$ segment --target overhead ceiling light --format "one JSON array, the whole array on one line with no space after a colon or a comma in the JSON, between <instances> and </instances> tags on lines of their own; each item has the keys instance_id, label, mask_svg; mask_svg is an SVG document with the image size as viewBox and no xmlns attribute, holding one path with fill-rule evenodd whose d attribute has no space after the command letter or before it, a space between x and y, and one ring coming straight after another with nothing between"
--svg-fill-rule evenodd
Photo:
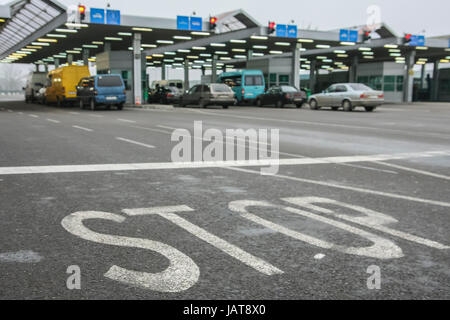
<instances>
[{"instance_id":1,"label":"overhead ceiling light","mask_svg":"<svg viewBox=\"0 0 450 320\"><path fill-rule=\"evenodd\" d=\"M150 32L151 32L154 30L150 28L134 27L131 29L134 31Z\"/></svg>"},{"instance_id":2,"label":"overhead ceiling light","mask_svg":"<svg viewBox=\"0 0 450 320\"><path fill-rule=\"evenodd\" d=\"M200 57L198 56L187 56L188 59L197 59Z\"/></svg>"},{"instance_id":3,"label":"overhead ceiling light","mask_svg":"<svg viewBox=\"0 0 450 320\"><path fill-rule=\"evenodd\" d=\"M367 55L362 58L366 59L374 59L374 56L367 56Z\"/></svg>"},{"instance_id":4,"label":"overhead ceiling light","mask_svg":"<svg viewBox=\"0 0 450 320\"><path fill-rule=\"evenodd\" d=\"M273 50L272 50L268 53L273 54L283 54L283 51Z\"/></svg>"},{"instance_id":5,"label":"overhead ceiling light","mask_svg":"<svg viewBox=\"0 0 450 320\"><path fill-rule=\"evenodd\" d=\"M441 59L440 62L443 63L450 63L450 59Z\"/></svg>"},{"instance_id":6,"label":"overhead ceiling light","mask_svg":"<svg viewBox=\"0 0 450 320\"><path fill-rule=\"evenodd\" d=\"M211 43L210 46L215 47L226 47L226 44L220 43Z\"/></svg>"},{"instance_id":7,"label":"overhead ceiling light","mask_svg":"<svg viewBox=\"0 0 450 320\"><path fill-rule=\"evenodd\" d=\"M251 36L251 39L258 40L268 40L268 37L266 36Z\"/></svg>"},{"instance_id":8,"label":"overhead ceiling light","mask_svg":"<svg viewBox=\"0 0 450 320\"><path fill-rule=\"evenodd\" d=\"M275 42L275 45L280 46L289 46L292 45L288 42Z\"/></svg>"},{"instance_id":9,"label":"overhead ceiling light","mask_svg":"<svg viewBox=\"0 0 450 320\"><path fill-rule=\"evenodd\" d=\"M399 57L402 55L399 53L391 53L390 56L395 57Z\"/></svg>"},{"instance_id":10,"label":"overhead ceiling light","mask_svg":"<svg viewBox=\"0 0 450 320\"><path fill-rule=\"evenodd\" d=\"M428 58L420 58L417 60L422 61L428 61ZM447 59L450 58L450 57L447 57Z\"/></svg>"},{"instance_id":11,"label":"overhead ceiling light","mask_svg":"<svg viewBox=\"0 0 450 320\"><path fill-rule=\"evenodd\" d=\"M178 61L182 61L186 59L179 57L175 57L174 60Z\"/></svg>"},{"instance_id":12,"label":"overhead ceiling light","mask_svg":"<svg viewBox=\"0 0 450 320\"><path fill-rule=\"evenodd\" d=\"M394 49L398 48L398 45L391 44L387 44L383 47L387 48Z\"/></svg>"},{"instance_id":13,"label":"overhead ceiling light","mask_svg":"<svg viewBox=\"0 0 450 320\"><path fill-rule=\"evenodd\" d=\"M362 51L370 51L373 49L365 47L361 47L357 50Z\"/></svg>"},{"instance_id":14,"label":"overhead ceiling light","mask_svg":"<svg viewBox=\"0 0 450 320\"><path fill-rule=\"evenodd\" d=\"M215 51L215 54L220 55L225 55L229 53L226 51Z\"/></svg>"},{"instance_id":15,"label":"overhead ceiling light","mask_svg":"<svg viewBox=\"0 0 450 320\"><path fill-rule=\"evenodd\" d=\"M77 33L78 31L74 29L55 29L56 32L65 33Z\"/></svg>"},{"instance_id":16,"label":"overhead ceiling light","mask_svg":"<svg viewBox=\"0 0 450 320\"><path fill-rule=\"evenodd\" d=\"M248 57L244 55L235 55L234 58L239 59L245 59Z\"/></svg>"},{"instance_id":17,"label":"overhead ceiling light","mask_svg":"<svg viewBox=\"0 0 450 320\"><path fill-rule=\"evenodd\" d=\"M29 48L25 48L20 51L25 51L23 50L30 52L35 52L38 50Z\"/></svg>"},{"instance_id":18,"label":"overhead ceiling light","mask_svg":"<svg viewBox=\"0 0 450 320\"><path fill-rule=\"evenodd\" d=\"M326 63L331 63L334 61L331 59L324 59L323 62Z\"/></svg>"},{"instance_id":19,"label":"overhead ceiling light","mask_svg":"<svg viewBox=\"0 0 450 320\"><path fill-rule=\"evenodd\" d=\"M101 41L93 41L92 44L98 45L102 45L105 43Z\"/></svg>"},{"instance_id":20,"label":"overhead ceiling light","mask_svg":"<svg viewBox=\"0 0 450 320\"><path fill-rule=\"evenodd\" d=\"M98 45L82 45L83 48L98 48Z\"/></svg>"},{"instance_id":21,"label":"overhead ceiling light","mask_svg":"<svg viewBox=\"0 0 450 320\"><path fill-rule=\"evenodd\" d=\"M192 47L193 50L206 50L206 47Z\"/></svg>"},{"instance_id":22,"label":"overhead ceiling light","mask_svg":"<svg viewBox=\"0 0 450 320\"><path fill-rule=\"evenodd\" d=\"M88 61L92 62L96 62L96 58L89 58Z\"/></svg>"},{"instance_id":23,"label":"overhead ceiling light","mask_svg":"<svg viewBox=\"0 0 450 320\"><path fill-rule=\"evenodd\" d=\"M430 48L423 46L418 46L417 45L416 50L427 50Z\"/></svg>"},{"instance_id":24,"label":"overhead ceiling light","mask_svg":"<svg viewBox=\"0 0 450 320\"><path fill-rule=\"evenodd\" d=\"M67 38L67 35L61 34L48 34L45 36L49 37L60 38Z\"/></svg>"},{"instance_id":25,"label":"overhead ceiling light","mask_svg":"<svg viewBox=\"0 0 450 320\"><path fill-rule=\"evenodd\" d=\"M50 45L49 43L41 42L32 42L31 44L34 46L50 46Z\"/></svg>"},{"instance_id":26,"label":"overhead ceiling light","mask_svg":"<svg viewBox=\"0 0 450 320\"><path fill-rule=\"evenodd\" d=\"M446 48L445 50L446 52L450 52L450 48Z\"/></svg>"},{"instance_id":27,"label":"overhead ceiling light","mask_svg":"<svg viewBox=\"0 0 450 320\"><path fill-rule=\"evenodd\" d=\"M122 41L123 39L124 38L114 37L105 37L104 39L108 41Z\"/></svg>"},{"instance_id":28,"label":"overhead ceiling light","mask_svg":"<svg viewBox=\"0 0 450 320\"><path fill-rule=\"evenodd\" d=\"M372 52L365 51L361 53L364 55L368 55L366 56L370 55L374 55L374 53Z\"/></svg>"},{"instance_id":29,"label":"overhead ceiling light","mask_svg":"<svg viewBox=\"0 0 450 320\"><path fill-rule=\"evenodd\" d=\"M203 53L199 55L202 57L211 57L212 55L207 53Z\"/></svg>"},{"instance_id":30,"label":"overhead ceiling light","mask_svg":"<svg viewBox=\"0 0 450 320\"><path fill-rule=\"evenodd\" d=\"M269 47L262 45L254 45L253 48L258 49L266 49Z\"/></svg>"},{"instance_id":31,"label":"overhead ceiling light","mask_svg":"<svg viewBox=\"0 0 450 320\"><path fill-rule=\"evenodd\" d=\"M166 52L163 54L168 55L176 55L176 52Z\"/></svg>"},{"instance_id":32,"label":"overhead ceiling light","mask_svg":"<svg viewBox=\"0 0 450 320\"><path fill-rule=\"evenodd\" d=\"M233 60L229 57L220 57L220 60Z\"/></svg>"},{"instance_id":33,"label":"overhead ceiling light","mask_svg":"<svg viewBox=\"0 0 450 320\"><path fill-rule=\"evenodd\" d=\"M77 23L66 23L65 25L69 28L87 28L88 26L87 24Z\"/></svg>"},{"instance_id":34,"label":"overhead ceiling light","mask_svg":"<svg viewBox=\"0 0 450 320\"><path fill-rule=\"evenodd\" d=\"M301 43L312 43L315 41L311 39L298 39L297 41Z\"/></svg>"},{"instance_id":35,"label":"overhead ceiling light","mask_svg":"<svg viewBox=\"0 0 450 320\"><path fill-rule=\"evenodd\" d=\"M344 50L334 50L333 52L337 54L344 54L347 52Z\"/></svg>"},{"instance_id":36,"label":"overhead ceiling light","mask_svg":"<svg viewBox=\"0 0 450 320\"><path fill-rule=\"evenodd\" d=\"M31 49L29 48L34 49L42 49L42 46L38 46L30 45L25 48Z\"/></svg>"},{"instance_id":37,"label":"overhead ceiling light","mask_svg":"<svg viewBox=\"0 0 450 320\"><path fill-rule=\"evenodd\" d=\"M397 60L396 63L403 64L405 64L405 61Z\"/></svg>"},{"instance_id":38,"label":"overhead ceiling light","mask_svg":"<svg viewBox=\"0 0 450 320\"><path fill-rule=\"evenodd\" d=\"M398 53L402 51L399 49L389 49L389 52Z\"/></svg>"},{"instance_id":39,"label":"overhead ceiling light","mask_svg":"<svg viewBox=\"0 0 450 320\"><path fill-rule=\"evenodd\" d=\"M118 32L118 35L123 36L133 36L133 34L128 32Z\"/></svg>"},{"instance_id":40,"label":"overhead ceiling light","mask_svg":"<svg viewBox=\"0 0 450 320\"><path fill-rule=\"evenodd\" d=\"M73 54L80 54L81 52L82 51L72 50L67 50L66 53Z\"/></svg>"},{"instance_id":41,"label":"overhead ceiling light","mask_svg":"<svg viewBox=\"0 0 450 320\"><path fill-rule=\"evenodd\" d=\"M256 57L261 57L265 55L262 53L255 53L255 51L252 55Z\"/></svg>"},{"instance_id":42,"label":"overhead ceiling light","mask_svg":"<svg viewBox=\"0 0 450 320\"><path fill-rule=\"evenodd\" d=\"M346 58L350 56L347 54L337 54L337 57L344 58Z\"/></svg>"},{"instance_id":43,"label":"overhead ceiling light","mask_svg":"<svg viewBox=\"0 0 450 320\"><path fill-rule=\"evenodd\" d=\"M317 47L315 48L321 48L326 49L332 47L329 45L319 44L315 46Z\"/></svg>"},{"instance_id":44,"label":"overhead ceiling light","mask_svg":"<svg viewBox=\"0 0 450 320\"><path fill-rule=\"evenodd\" d=\"M343 41L345 42L340 42L341 45L350 46L356 45L355 44L355 42L347 42Z\"/></svg>"},{"instance_id":45,"label":"overhead ceiling light","mask_svg":"<svg viewBox=\"0 0 450 320\"><path fill-rule=\"evenodd\" d=\"M178 49L177 51L181 53L188 53L192 51L188 49L187 49Z\"/></svg>"},{"instance_id":46,"label":"overhead ceiling light","mask_svg":"<svg viewBox=\"0 0 450 320\"><path fill-rule=\"evenodd\" d=\"M211 34L208 32L199 32L195 31L190 33L193 35L208 36Z\"/></svg>"},{"instance_id":47,"label":"overhead ceiling light","mask_svg":"<svg viewBox=\"0 0 450 320\"><path fill-rule=\"evenodd\" d=\"M153 57L164 57L164 55L162 54L153 54Z\"/></svg>"},{"instance_id":48,"label":"overhead ceiling light","mask_svg":"<svg viewBox=\"0 0 450 320\"><path fill-rule=\"evenodd\" d=\"M192 37L188 36L173 36L174 39L181 40L192 40Z\"/></svg>"},{"instance_id":49,"label":"overhead ceiling light","mask_svg":"<svg viewBox=\"0 0 450 320\"><path fill-rule=\"evenodd\" d=\"M158 46L154 44L142 44L141 47L146 48L155 48Z\"/></svg>"},{"instance_id":50,"label":"overhead ceiling light","mask_svg":"<svg viewBox=\"0 0 450 320\"><path fill-rule=\"evenodd\" d=\"M36 40L40 42L56 43L57 41L56 39L40 38Z\"/></svg>"},{"instance_id":51,"label":"overhead ceiling light","mask_svg":"<svg viewBox=\"0 0 450 320\"><path fill-rule=\"evenodd\" d=\"M242 44L248 42L245 40L241 40L233 39L229 41L232 43L238 43Z\"/></svg>"},{"instance_id":52,"label":"overhead ceiling light","mask_svg":"<svg viewBox=\"0 0 450 320\"><path fill-rule=\"evenodd\" d=\"M320 60L323 60L328 58L325 56L317 56L316 58Z\"/></svg>"},{"instance_id":53,"label":"overhead ceiling light","mask_svg":"<svg viewBox=\"0 0 450 320\"><path fill-rule=\"evenodd\" d=\"M174 41L170 40L158 40L155 42L162 44L174 44Z\"/></svg>"}]
</instances>

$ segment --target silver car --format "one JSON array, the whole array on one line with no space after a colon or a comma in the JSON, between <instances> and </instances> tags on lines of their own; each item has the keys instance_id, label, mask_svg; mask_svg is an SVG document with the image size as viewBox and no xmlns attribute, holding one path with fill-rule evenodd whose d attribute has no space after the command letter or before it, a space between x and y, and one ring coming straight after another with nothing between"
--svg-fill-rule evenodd
<instances>
[{"instance_id":1,"label":"silver car","mask_svg":"<svg viewBox=\"0 0 450 320\"><path fill-rule=\"evenodd\" d=\"M364 107L367 112L371 112L384 103L384 93L381 91L376 91L363 84L357 83L342 83L332 85L326 90L319 94L311 95L308 101L312 110L317 110L323 107L330 107L334 110L342 108L346 111L352 111L357 107Z\"/></svg>"}]
</instances>

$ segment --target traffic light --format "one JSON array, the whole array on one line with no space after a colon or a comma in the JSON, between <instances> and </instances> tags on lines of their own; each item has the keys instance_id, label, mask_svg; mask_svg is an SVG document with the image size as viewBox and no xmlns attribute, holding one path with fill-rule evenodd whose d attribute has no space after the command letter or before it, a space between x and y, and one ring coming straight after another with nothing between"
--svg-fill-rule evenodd
<instances>
[{"instance_id":1,"label":"traffic light","mask_svg":"<svg viewBox=\"0 0 450 320\"><path fill-rule=\"evenodd\" d=\"M403 44L409 44L412 40L412 34L405 34L403 40Z\"/></svg>"},{"instance_id":2,"label":"traffic light","mask_svg":"<svg viewBox=\"0 0 450 320\"><path fill-rule=\"evenodd\" d=\"M210 17L210 30L212 31L216 29L217 25L217 21L218 21L217 17Z\"/></svg>"},{"instance_id":3,"label":"traffic light","mask_svg":"<svg viewBox=\"0 0 450 320\"><path fill-rule=\"evenodd\" d=\"M275 22L269 22L268 27L268 33L269 35L274 33L275 32L276 24Z\"/></svg>"},{"instance_id":4,"label":"traffic light","mask_svg":"<svg viewBox=\"0 0 450 320\"><path fill-rule=\"evenodd\" d=\"M86 11L86 7L83 5L79 5L78 7L78 11L80 19L80 22L83 22L85 19Z\"/></svg>"},{"instance_id":5,"label":"traffic light","mask_svg":"<svg viewBox=\"0 0 450 320\"><path fill-rule=\"evenodd\" d=\"M363 34L363 42L367 42L367 41L371 40L372 36L371 38L371 32L369 31L365 31Z\"/></svg>"}]
</instances>

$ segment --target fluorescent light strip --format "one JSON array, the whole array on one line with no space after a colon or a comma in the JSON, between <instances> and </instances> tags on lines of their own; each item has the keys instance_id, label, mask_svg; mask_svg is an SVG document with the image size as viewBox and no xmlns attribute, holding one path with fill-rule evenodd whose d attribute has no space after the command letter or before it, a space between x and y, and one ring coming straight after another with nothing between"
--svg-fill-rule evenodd
<instances>
[{"instance_id":1,"label":"fluorescent light strip","mask_svg":"<svg viewBox=\"0 0 450 320\"><path fill-rule=\"evenodd\" d=\"M192 37L188 36L173 36L174 39L181 40L192 40Z\"/></svg>"},{"instance_id":2,"label":"fluorescent light strip","mask_svg":"<svg viewBox=\"0 0 450 320\"><path fill-rule=\"evenodd\" d=\"M56 32L65 33L76 33L79 31L72 29L55 29Z\"/></svg>"},{"instance_id":3,"label":"fluorescent light strip","mask_svg":"<svg viewBox=\"0 0 450 320\"><path fill-rule=\"evenodd\" d=\"M135 31L151 32L154 30L150 28L134 27L133 26L132 30Z\"/></svg>"},{"instance_id":4,"label":"fluorescent light strip","mask_svg":"<svg viewBox=\"0 0 450 320\"><path fill-rule=\"evenodd\" d=\"M211 34L208 32L197 32L195 31L190 33L193 35L208 36Z\"/></svg>"}]
</instances>

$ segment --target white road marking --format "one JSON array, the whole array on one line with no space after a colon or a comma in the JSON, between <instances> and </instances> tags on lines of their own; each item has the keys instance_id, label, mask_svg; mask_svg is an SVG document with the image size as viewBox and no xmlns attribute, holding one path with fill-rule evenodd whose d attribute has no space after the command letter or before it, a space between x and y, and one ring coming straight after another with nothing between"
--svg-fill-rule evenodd
<instances>
[{"instance_id":1,"label":"white road marking","mask_svg":"<svg viewBox=\"0 0 450 320\"><path fill-rule=\"evenodd\" d=\"M41 261L42 257L37 253L33 251L29 250L21 250L23 251L14 252L0 253L0 263L37 263Z\"/></svg>"},{"instance_id":2,"label":"white road marking","mask_svg":"<svg viewBox=\"0 0 450 320\"><path fill-rule=\"evenodd\" d=\"M33 114L29 114L29 116L35 118L39 118L39 116Z\"/></svg>"},{"instance_id":3,"label":"white road marking","mask_svg":"<svg viewBox=\"0 0 450 320\"><path fill-rule=\"evenodd\" d=\"M390 170L386 170L375 168L364 166L352 164L344 164L342 163L338 165L351 167L368 170L381 172L393 174L398 174L398 172Z\"/></svg>"},{"instance_id":4,"label":"white road marking","mask_svg":"<svg viewBox=\"0 0 450 320\"><path fill-rule=\"evenodd\" d=\"M148 148L155 148L155 146L139 142L127 139L126 138L116 137L116 139L122 141L137 145L142 146Z\"/></svg>"},{"instance_id":5,"label":"white road marking","mask_svg":"<svg viewBox=\"0 0 450 320\"><path fill-rule=\"evenodd\" d=\"M69 114L76 115L80 115L80 113L76 112L69 112Z\"/></svg>"},{"instance_id":6,"label":"white road marking","mask_svg":"<svg viewBox=\"0 0 450 320\"><path fill-rule=\"evenodd\" d=\"M183 229L195 236L245 264L266 275L284 274L284 272L265 261L252 255L224 240L195 225L176 214L173 212L190 212L194 210L186 206L174 206L174 207L132 209L123 210L124 213L131 216L139 216L157 214L172 222Z\"/></svg>"},{"instance_id":7,"label":"white road marking","mask_svg":"<svg viewBox=\"0 0 450 320\"><path fill-rule=\"evenodd\" d=\"M431 152L405 153L386 155L351 156L320 158L302 158L271 160L270 159L238 161L198 162L179 162L151 163L106 164L73 165L53 166L39 166L17 167L0 167L0 175L25 174L48 173L96 172L117 171L159 170L178 169L226 168L241 167L262 167L275 165L286 166L343 163L379 161L393 160L439 156L447 153L439 151L429 151ZM315 183L317 181L304 179L306 181L312 181ZM91 131L91 129L82 128ZM248 171L252 173L255 171ZM281 175L274 175L281 177Z\"/></svg>"},{"instance_id":8,"label":"white road marking","mask_svg":"<svg viewBox=\"0 0 450 320\"><path fill-rule=\"evenodd\" d=\"M54 123L60 123L60 121L48 118L49 119L45 119L48 121Z\"/></svg>"},{"instance_id":9,"label":"white road marking","mask_svg":"<svg viewBox=\"0 0 450 320\"><path fill-rule=\"evenodd\" d=\"M124 119L116 119L119 121L129 123L136 123L136 121Z\"/></svg>"},{"instance_id":10,"label":"white road marking","mask_svg":"<svg viewBox=\"0 0 450 320\"><path fill-rule=\"evenodd\" d=\"M9 109L6 110L11 113L14 112L13 110Z\"/></svg>"},{"instance_id":11,"label":"white road marking","mask_svg":"<svg viewBox=\"0 0 450 320\"><path fill-rule=\"evenodd\" d=\"M356 187L346 186L337 184L308 179L294 177L277 174L270 177L273 177L295 181L312 184L352 191L370 194L399 199L428 204L433 205L445 207L450 207L450 202L445 202L432 200L419 198L396 194L378 191L375 190ZM232 167L228 167L225 169L256 174L260 175L260 171L257 171L239 168Z\"/></svg>"},{"instance_id":12,"label":"white road marking","mask_svg":"<svg viewBox=\"0 0 450 320\"><path fill-rule=\"evenodd\" d=\"M75 125L71 127L82 130L89 132L93 132L93 130L91 129L79 126L75 126Z\"/></svg>"},{"instance_id":13,"label":"white road marking","mask_svg":"<svg viewBox=\"0 0 450 320\"><path fill-rule=\"evenodd\" d=\"M427 171L421 170L416 169L408 167L390 163L380 162L374 162L380 165L386 166L412 172L421 174L437 178L448 180L450 180L450 176L443 175Z\"/></svg>"},{"instance_id":14,"label":"white road marking","mask_svg":"<svg viewBox=\"0 0 450 320\"><path fill-rule=\"evenodd\" d=\"M325 256L324 254L318 254L314 256L314 259L318 260L322 260Z\"/></svg>"},{"instance_id":15,"label":"white road marking","mask_svg":"<svg viewBox=\"0 0 450 320\"><path fill-rule=\"evenodd\" d=\"M99 219L119 223L123 223L126 218L120 215L104 212L87 211L74 213L64 218L61 223L64 229L70 233L83 239L97 243L115 246L149 250L157 253L169 260L169 265L165 270L155 273L141 272L127 269L114 265L103 275L110 279L142 288L162 292L172 293L184 291L190 288L196 284L200 275L200 270L194 261L189 257L175 248L164 243L147 239L126 237L122 236L98 233L87 228L83 223L86 220Z\"/></svg>"},{"instance_id":16,"label":"white road marking","mask_svg":"<svg viewBox=\"0 0 450 320\"><path fill-rule=\"evenodd\" d=\"M391 259L400 258L404 256L401 248L391 241L374 234L338 221L305 211L294 208L274 205L268 202L260 201L242 200L244 201L234 201L229 204L229 209L240 214L241 217L267 228L271 229L287 236L295 239L321 248L335 250L347 254L383 259ZM290 212L338 228L366 239L373 243L371 246L363 247L350 247L336 244L305 234L299 232L262 218L248 211L248 207L269 207L276 208Z\"/></svg>"}]
</instances>

